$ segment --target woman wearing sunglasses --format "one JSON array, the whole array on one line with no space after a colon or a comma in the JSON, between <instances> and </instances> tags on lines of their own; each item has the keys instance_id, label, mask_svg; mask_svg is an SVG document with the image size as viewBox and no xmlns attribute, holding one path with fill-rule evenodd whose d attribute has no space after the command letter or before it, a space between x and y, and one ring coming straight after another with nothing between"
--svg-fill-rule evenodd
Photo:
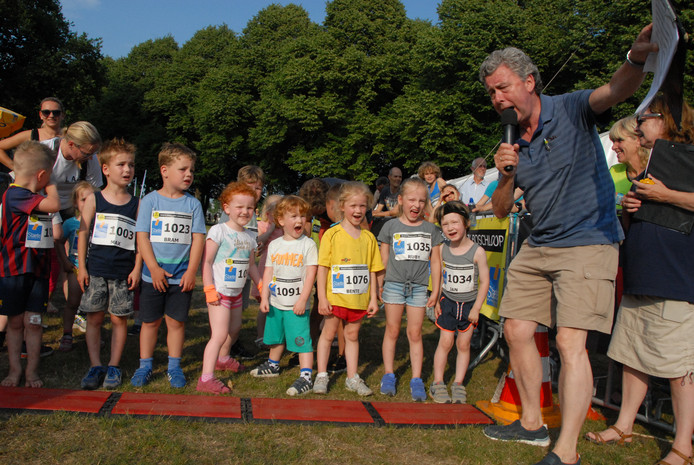
<instances>
[{"instance_id":1,"label":"woman wearing sunglasses","mask_svg":"<svg viewBox=\"0 0 694 465\"><path fill-rule=\"evenodd\" d=\"M624 444L632 441L632 430L636 415L647 392L650 376L669 379L676 429L675 438L669 453L658 464L677 465L693 463L691 438L694 433L694 306L694 288L691 283L694 267L691 256L694 252L694 234L686 234L646 221L631 218L624 243L624 292L608 352L610 358L623 364L622 385L622 401L619 416L615 424L598 433L587 433L586 437L589 441L600 444ZM636 134L642 147L652 149L657 138L689 145L694 144L694 111L687 103L682 104L681 123L679 128L663 95L657 95L651 102L647 111L637 116ZM662 204L670 204L689 211L694 211L694 193L673 190L651 175L649 183L639 182L640 176L633 183L635 187L623 199L623 215L628 216L637 211L645 200Z\"/></svg>"},{"instance_id":2,"label":"woman wearing sunglasses","mask_svg":"<svg viewBox=\"0 0 694 465\"><path fill-rule=\"evenodd\" d=\"M65 115L62 103L60 100L54 97L47 97L41 101L39 115L42 122L41 127L36 129L23 131L0 141L0 163L6 166L9 170L13 170L13 162L7 152L15 148L25 141L29 140L50 141L61 136L62 128L62 123ZM55 150L57 143L53 144L47 144Z\"/></svg>"}]
</instances>

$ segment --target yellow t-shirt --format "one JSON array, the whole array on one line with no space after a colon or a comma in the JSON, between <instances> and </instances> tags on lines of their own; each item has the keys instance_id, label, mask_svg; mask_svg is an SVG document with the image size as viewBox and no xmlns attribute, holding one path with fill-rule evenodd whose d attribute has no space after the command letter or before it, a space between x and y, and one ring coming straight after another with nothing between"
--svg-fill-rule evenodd
<instances>
[{"instance_id":1,"label":"yellow t-shirt","mask_svg":"<svg viewBox=\"0 0 694 465\"><path fill-rule=\"evenodd\" d=\"M370 286L376 284L370 282L370 273L380 271L384 269L381 259L378 244L372 232L362 230L359 239L355 239L347 233L341 224L331 228L324 233L319 250L318 266L328 267L327 285L326 294L331 305L335 305L355 310L367 310L370 299Z\"/></svg>"}]
</instances>

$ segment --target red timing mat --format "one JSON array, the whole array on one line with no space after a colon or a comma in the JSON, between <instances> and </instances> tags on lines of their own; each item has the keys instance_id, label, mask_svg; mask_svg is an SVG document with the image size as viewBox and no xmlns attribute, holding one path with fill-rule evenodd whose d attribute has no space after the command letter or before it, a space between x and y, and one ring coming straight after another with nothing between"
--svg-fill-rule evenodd
<instances>
[{"instance_id":1,"label":"red timing mat","mask_svg":"<svg viewBox=\"0 0 694 465\"><path fill-rule=\"evenodd\" d=\"M398 425L459 425L482 424L493 424L494 422L473 406L468 404L404 403L382 402L372 402L371 404L383 419L385 424Z\"/></svg>"},{"instance_id":2,"label":"red timing mat","mask_svg":"<svg viewBox=\"0 0 694 465\"><path fill-rule=\"evenodd\" d=\"M328 400L311 398L295 399L253 398L251 402L253 419L259 420L288 421L327 422L362 423L373 424L374 420L361 401L350 401Z\"/></svg>"},{"instance_id":3,"label":"red timing mat","mask_svg":"<svg viewBox=\"0 0 694 465\"><path fill-rule=\"evenodd\" d=\"M29 388L18 387L0 387L0 409L51 410L70 411L84 413L98 413L112 393L104 391L78 391L59 389Z\"/></svg>"},{"instance_id":4,"label":"red timing mat","mask_svg":"<svg viewBox=\"0 0 694 465\"><path fill-rule=\"evenodd\" d=\"M473 406L465 404L446 404L398 402L371 402L319 399L310 396L298 399L256 398L251 399L227 396L185 395L150 393L68 390L60 389L0 388L0 409L12 410L61 411L98 414L188 417L200 419L218 419L266 422L300 422L311 423L324 422L379 426L387 425L432 426L449 426L493 423L489 418Z\"/></svg>"},{"instance_id":5,"label":"red timing mat","mask_svg":"<svg viewBox=\"0 0 694 465\"><path fill-rule=\"evenodd\" d=\"M127 392L122 394L111 413L116 414L145 415L181 416L190 417L223 418L242 419L241 407L241 399L237 397L220 396L184 395L148 393L137 393Z\"/></svg>"}]
</instances>

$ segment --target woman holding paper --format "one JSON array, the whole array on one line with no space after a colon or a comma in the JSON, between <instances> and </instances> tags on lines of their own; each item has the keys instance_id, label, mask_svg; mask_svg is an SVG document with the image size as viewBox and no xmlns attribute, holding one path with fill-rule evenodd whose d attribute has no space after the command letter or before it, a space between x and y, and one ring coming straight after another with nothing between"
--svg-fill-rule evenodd
<instances>
[{"instance_id":1,"label":"woman holding paper","mask_svg":"<svg viewBox=\"0 0 694 465\"><path fill-rule=\"evenodd\" d=\"M677 430L671 451L659 464L679 465L692 463L692 448L691 439L694 432L694 337L694 288L691 284L691 278L694 274L694 234L685 234L653 223L632 218L624 244L624 292L608 353L611 358L623 364L623 398L619 416L615 424L602 432L585 434L587 440L601 444L622 444L631 442L633 424L639 408L647 392L649 375L669 379L672 396L673 409ZM680 143L694 144L694 111L685 102L682 109L681 128L678 127L663 96L658 94L650 104L648 110L637 116L639 141L642 146L651 149L658 138ZM634 181L635 189L627 194L622 202L626 215L634 213L641 207L642 200L671 204L694 212L694 193L676 191L669 188L659 180L651 177L650 183Z\"/></svg>"}]
</instances>

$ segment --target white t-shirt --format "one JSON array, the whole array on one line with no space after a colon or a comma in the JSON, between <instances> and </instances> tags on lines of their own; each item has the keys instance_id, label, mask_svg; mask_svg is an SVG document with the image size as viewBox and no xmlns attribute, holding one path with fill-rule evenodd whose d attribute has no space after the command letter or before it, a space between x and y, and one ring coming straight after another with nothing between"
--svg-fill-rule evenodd
<instances>
[{"instance_id":1,"label":"white t-shirt","mask_svg":"<svg viewBox=\"0 0 694 465\"><path fill-rule=\"evenodd\" d=\"M273 307L283 310L292 310L306 284L305 281L307 266L318 265L318 252L315 242L311 239L303 235L297 240L286 240L282 236L269 243L265 267L272 267L273 273L272 282L264 284L270 287L270 303Z\"/></svg>"},{"instance_id":2,"label":"white t-shirt","mask_svg":"<svg viewBox=\"0 0 694 465\"><path fill-rule=\"evenodd\" d=\"M213 262L213 279L216 290L221 294L232 297L238 296L242 291L248 277L248 272L252 260L256 259L252 253L256 247L256 239L252 234L246 231L235 231L225 224L218 224L212 226L208 232L207 239L212 240L219 246Z\"/></svg>"},{"instance_id":3,"label":"white t-shirt","mask_svg":"<svg viewBox=\"0 0 694 465\"><path fill-rule=\"evenodd\" d=\"M59 196L61 210L71 207L71 197L74 186L79 181L80 167L75 161L65 159L60 148L53 167L51 179L56 185ZM101 170L96 153L88 161L87 171L85 180L97 188L101 187L103 183Z\"/></svg>"}]
</instances>

